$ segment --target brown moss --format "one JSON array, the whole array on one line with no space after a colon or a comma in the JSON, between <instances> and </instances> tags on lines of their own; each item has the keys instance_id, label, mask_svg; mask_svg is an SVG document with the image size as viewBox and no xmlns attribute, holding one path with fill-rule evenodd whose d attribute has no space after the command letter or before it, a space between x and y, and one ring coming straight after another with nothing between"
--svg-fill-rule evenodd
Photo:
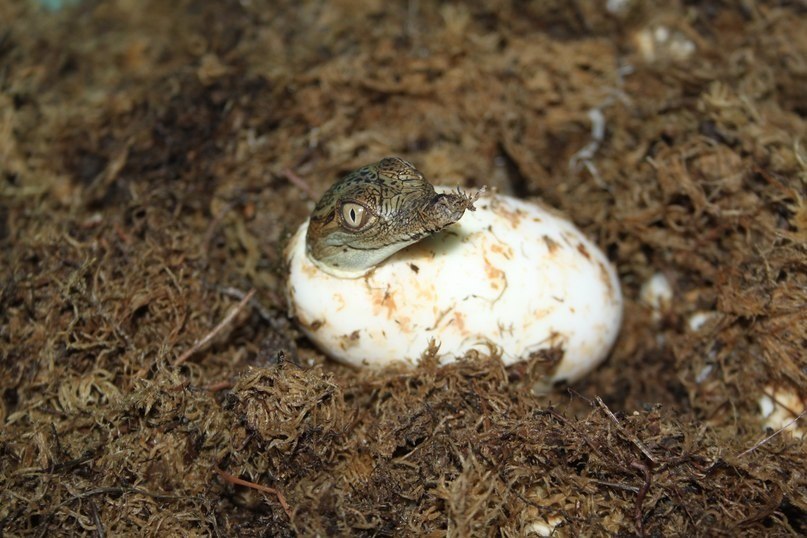
<instances>
[{"instance_id":1,"label":"brown moss","mask_svg":"<svg viewBox=\"0 0 807 538\"><path fill-rule=\"evenodd\" d=\"M804 443L786 432L765 440L757 402L773 386L807 397L807 250L804 59L807 49L803 10L794 3L677 5L631 2L623 13L608 13L603 2L433 4L248 2L84 2L59 13L37 12L34 2L0 2L0 98L0 534L42 536L51 532L105 535L522 535L542 524L562 535L789 535L807 532L807 454ZM558 349L506 371L497 359L475 354L462 363L441 368L430 355L417 370L357 371L327 361L287 320L283 292L283 243L309 212L312 200L344 172L390 154L403 155L435 180L494 187L524 197L540 197L572 217L607 251L619 270L626 302L624 329L609 361L578 385L540 397L527 389L562 356ZM639 299L640 285L658 271L672 284L673 302L654 314ZM197 346L253 288L257 291L207 343ZM701 328L688 323L696 312L711 316Z\"/></svg>"}]
</instances>

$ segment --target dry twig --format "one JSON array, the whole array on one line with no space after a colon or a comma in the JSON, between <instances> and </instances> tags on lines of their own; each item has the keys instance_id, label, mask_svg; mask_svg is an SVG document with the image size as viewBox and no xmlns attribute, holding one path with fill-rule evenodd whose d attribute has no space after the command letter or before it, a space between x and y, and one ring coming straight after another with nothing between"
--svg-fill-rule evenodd
<instances>
[{"instance_id":1,"label":"dry twig","mask_svg":"<svg viewBox=\"0 0 807 538\"><path fill-rule=\"evenodd\" d=\"M226 481L235 485L239 485L260 491L269 494L275 495L284 510L291 521L293 515L284 495L279 491L277 489L247 481L230 474L215 466L215 471Z\"/></svg>"},{"instance_id":2,"label":"dry twig","mask_svg":"<svg viewBox=\"0 0 807 538\"><path fill-rule=\"evenodd\" d=\"M174 363L174 367L181 365L186 361L196 352L208 343L225 327L232 321L235 317L247 304L254 295L256 291L253 287L243 298L224 318L215 328L198 341L190 348L183 353Z\"/></svg>"},{"instance_id":3,"label":"dry twig","mask_svg":"<svg viewBox=\"0 0 807 538\"><path fill-rule=\"evenodd\" d=\"M786 424L748 449L742 452L735 457L740 458L752 452L771 440L775 437L780 434L807 414L807 409L801 412L801 413Z\"/></svg>"},{"instance_id":4,"label":"dry twig","mask_svg":"<svg viewBox=\"0 0 807 538\"><path fill-rule=\"evenodd\" d=\"M596 402L617 427L619 431L633 443L655 467L657 461L645 444L635 435L627 431L621 424L617 418L606 405L598 395L595 399Z\"/></svg>"},{"instance_id":5,"label":"dry twig","mask_svg":"<svg viewBox=\"0 0 807 538\"><path fill-rule=\"evenodd\" d=\"M643 522L642 505L651 484L651 472L647 465L639 461L635 461L630 464L631 468L639 470L643 473L644 478L644 482L636 497L634 518L637 530L640 536L645 536Z\"/></svg>"},{"instance_id":6,"label":"dry twig","mask_svg":"<svg viewBox=\"0 0 807 538\"><path fill-rule=\"evenodd\" d=\"M281 172L282 176L286 179L293 185L297 187L312 200L317 200L318 198L316 193L306 181L289 168L286 168Z\"/></svg>"}]
</instances>

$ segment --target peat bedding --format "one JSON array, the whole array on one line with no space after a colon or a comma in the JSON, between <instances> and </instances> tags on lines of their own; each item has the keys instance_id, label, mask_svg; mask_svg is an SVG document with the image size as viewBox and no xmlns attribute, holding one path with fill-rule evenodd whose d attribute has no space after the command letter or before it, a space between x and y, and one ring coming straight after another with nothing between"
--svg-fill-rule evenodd
<instances>
[{"instance_id":1,"label":"peat bedding","mask_svg":"<svg viewBox=\"0 0 807 538\"><path fill-rule=\"evenodd\" d=\"M807 533L807 447L793 434L763 428L758 400L778 390L807 398L807 13L800 2L470 2L462 4L363 2L83 1L58 12L39 11L32 2L0 1L0 534L185 535L523 535L555 528L556 535L790 535ZM342 173L387 155L403 155L434 179L542 199L567 214L606 250L618 269L627 303L622 334L609 360L581 383L542 397L527 390L552 356L507 371L495 357L474 356L441 368L428 355L416 371L360 372L328 361L293 327L284 307L282 246L322 192ZM642 284L659 272L671 284L672 298L654 307L639 296Z\"/></svg>"}]
</instances>

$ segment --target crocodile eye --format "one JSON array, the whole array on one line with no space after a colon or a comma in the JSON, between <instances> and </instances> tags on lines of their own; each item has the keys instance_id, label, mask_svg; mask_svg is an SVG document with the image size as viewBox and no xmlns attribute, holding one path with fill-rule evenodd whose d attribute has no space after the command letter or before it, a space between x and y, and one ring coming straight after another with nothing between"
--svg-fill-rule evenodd
<instances>
[{"instance_id":1,"label":"crocodile eye","mask_svg":"<svg viewBox=\"0 0 807 538\"><path fill-rule=\"evenodd\" d=\"M366 224L370 216L370 214L365 207L360 204L352 202L347 202L341 205L341 212L342 222L345 227L350 230L358 230Z\"/></svg>"}]
</instances>

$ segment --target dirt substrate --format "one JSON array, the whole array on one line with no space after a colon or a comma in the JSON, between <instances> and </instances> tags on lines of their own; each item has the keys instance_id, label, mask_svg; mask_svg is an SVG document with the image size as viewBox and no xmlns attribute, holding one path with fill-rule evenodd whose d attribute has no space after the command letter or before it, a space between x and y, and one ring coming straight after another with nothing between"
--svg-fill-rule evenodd
<instances>
[{"instance_id":1,"label":"dirt substrate","mask_svg":"<svg viewBox=\"0 0 807 538\"><path fill-rule=\"evenodd\" d=\"M80 2L60 12L38 11L33 1L0 0L0 535L85 534L97 535L502 535L680 535L777 536L807 533L807 445L791 432L772 433L796 413L807 392L807 13L802 2L476 2L457 4L366 2L153 1ZM285 317L282 246L324 190L344 172L388 155L408 158L433 179L542 199L567 214L608 253L618 269L626 299L624 328L610 359L583 382L542 397L530 394L531 368L504 369L495 358L478 357L444 368L427 358L417 371L359 372L324 359ZM197 347L252 288L254 295L209 343ZM765 395L783 418L765 426L758 403ZM655 275L672 295L656 300L641 287Z\"/></svg>"}]
</instances>

